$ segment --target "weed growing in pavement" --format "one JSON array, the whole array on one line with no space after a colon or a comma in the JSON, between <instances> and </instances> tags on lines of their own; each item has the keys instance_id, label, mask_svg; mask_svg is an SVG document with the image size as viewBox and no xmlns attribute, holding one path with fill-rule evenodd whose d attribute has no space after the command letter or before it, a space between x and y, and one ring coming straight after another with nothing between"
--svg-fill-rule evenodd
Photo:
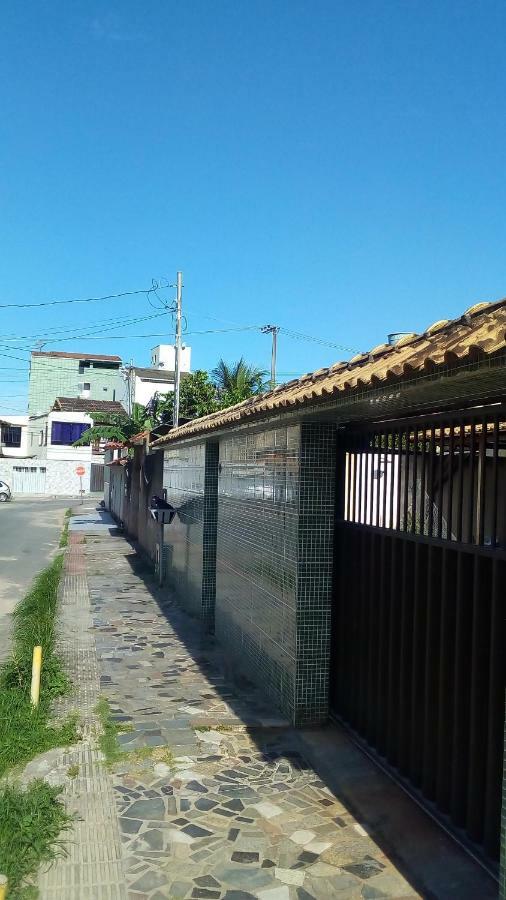
<instances>
[{"instance_id":1,"label":"weed growing in pavement","mask_svg":"<svg viewBox=\"0 0 506 900\"><path fill-rule=\"evenodd\" d=\"M69 522L70 516L72 515L72 511L70 508L66 510L65 516L65 520L60 539L59 546L61 548L65 548L68 544Z\"/></svg>"},{"instance_id":2,"label":"weed growing in pavement","mask_svg":"<svg viewBox=\"0 0 506 900\"><path fill-rule=\"evenodd\" d=\"M6 785L0 789L0 872L8 877L9 889L9 900L28 900L39 895L34 887L26 884L26 880L35 873L42 862L51 862L56 856L66 853L59 839L60 833L70 827L71 818L58 798L61 789L49 786L41 780L35 780L25 790L13 785Z\"/></svg>"},{"instance_id":3,"label":"weed growing in pavement","mask_svg":"<svg viewBox=\"0 0 506 900\"><path fill-rule=\"evenodd\" d=\"M141 764L145 761L162 762L172 767L174 763L174 757L171 749L168 745L152 747L148 746L130 750L121 749L118 740L118 734L134 731L130 723L117 722L113 719L109 701L106 697L102 697L94 709L100 720L102 728L102 733L99 738L99 746L105 757L106 765L110 768L119 763L129 763L129 765Z\"/></svg>"},{"instance_id":4,"label":"weed growing in pavement","mask_svg":"<svg viewBox=\"0 0 506 900\"><path fill-rule=\"evenodd\" d=\"M61 725L49 725L51 701L69 690L70 685L59 658L55 652L55 624L58 589L63 561L62 556L58 556L36 579L30 591L15 609L13 616L13 656L0 667L0 777L12 767L26 762L38 754L55 747L68 745L76 739L76 717L71 718ZM43 653L39 705L34 710L30 704L30 690L33 647L41 644Z\"/></svg>"},{"instance_id":5,"label":"weed growing in pavement","mask_svg":"<svg viewBox=\"0 0 506 900\"><path fill-rule=\"evenodd\" d=\"M123 758L124 754L121 752L118 740L118 734L128 732L132 730L132 726L127 723L117 722L113 720L109 702L106 697L101 697L95 708L95 712L98 716L102 726L102 733L99 739L99 746L105 757L107 766L111 766Z\"/></svg>"}]
</instances>

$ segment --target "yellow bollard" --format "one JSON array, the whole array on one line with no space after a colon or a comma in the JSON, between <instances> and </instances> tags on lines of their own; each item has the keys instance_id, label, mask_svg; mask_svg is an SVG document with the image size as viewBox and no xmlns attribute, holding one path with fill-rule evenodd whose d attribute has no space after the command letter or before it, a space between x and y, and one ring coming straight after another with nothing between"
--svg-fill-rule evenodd
<instances>
[{"instance_id":1,"label":"yellow bollard","mask_svg":"<svg viewBox=\"0 0 506 900\"><path fill-rule=\"evenodd\" d=\"M0 875L0 900L4 900L7 896L8 882L7 877L1 874Z\"/></svg>"},{"instance_id":2,"label":"yellow bollard","mask_svg":"<svg viewBox=\"0 0 506 900\"><path fill-rule=\"evenodd\" d=\"M42 646L36 646L33 650L32 672L31 689L31 694L30 692L32 706L37 707L39 702L40 684L42 657ZM2 899L0 893L0 900Z\"/></svg>"}]
</instances>

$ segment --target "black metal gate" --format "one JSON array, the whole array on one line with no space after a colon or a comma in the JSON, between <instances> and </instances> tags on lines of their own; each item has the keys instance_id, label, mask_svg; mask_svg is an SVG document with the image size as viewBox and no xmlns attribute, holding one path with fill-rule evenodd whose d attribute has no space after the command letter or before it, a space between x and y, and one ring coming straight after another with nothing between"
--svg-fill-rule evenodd
<instances>
[{"instance_id":1,"label":"black metal gate","mask_svg":"<svg viewBox=\"0 0 506 900\"><path fill-rule=\"evenodd\" d=\"M379 424L343 433L339 461L331 700L333 711L444 820L495 859L499 853L504 714L504 627L506 567L506 411L500 405L475 410Z\"/></svg>"},{"instance_id":2,"label":"black metal gate","mask_svg":"<svg viewBox=\"0 0 506 900\"><path fill-rule=\"evenodd\" d=\"M104 487L104 463L96 464L98 463L91 463L90 480L90 492L98 492L103 491Z\"/></svg>"}]
</instances>

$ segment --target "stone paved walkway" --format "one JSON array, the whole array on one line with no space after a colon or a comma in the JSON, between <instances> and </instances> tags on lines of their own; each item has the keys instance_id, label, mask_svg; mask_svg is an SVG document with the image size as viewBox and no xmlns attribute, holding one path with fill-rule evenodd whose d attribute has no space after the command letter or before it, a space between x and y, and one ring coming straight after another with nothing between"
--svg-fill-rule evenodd
<instances>
[{"instance_id":1,"label":"stone paved walkway","mask_svg":"<svg viewBox=\"0 0 506 900\"><path fill-rule=\"evenodd\" d=\"M168 601L163 606L155 587L146 588L144 566L124 539L91 534L84 546L102 693L109 698L115 718L132 729L119 737L125 751L136 751L117 767L113 782L122 836L126 881L130 899L209 898L280 900L336 897L359 898L418 896L363 827L323 783L300 754L296 734L269 708L248 684L231 686L224 676L223 651L207 636L202 640L197 623Z\"/></svg>"},{"instance_id":2,"label":"stone paved walkway","mask_svg":"<svg viewBox=\"0 0 506 900\"><path fill-rule=\"evenodd\" d=\"M42 900L162 900L166 898L222 898L228 900L305 900L439 897L491 899L494 890L475 890L472 872L466 889L466 862L456 881L452 867L445 891L418 893L387 854L381 833L352 814L344 796L336 796L308 763L300 733L290 728L248 683L233 683L225 677L225 651L208 636L202 638L197 622L188 617L157 588L140 559L124 538L103 528L85 533L79 528L71 534L62 601L61 639L65 660L77 687L75 696L62 699L56 712L63 715L77 705L84 725L83 743L32 764L30 775L39 774L64 785L67 807L78 816L68 856L39 878ZM109 772L97 747L97 721L94 709L100 694L108 699L114 719L127 729L120 737L123 758ZM361 754L348 744L347 765L354 778L361 778ZM438 837L420 851L430 854L438 845ZM80 769L76 778L68 778L69 767ZM441 837L443 862L449 849Z\"/></svg>"}]
</instances>

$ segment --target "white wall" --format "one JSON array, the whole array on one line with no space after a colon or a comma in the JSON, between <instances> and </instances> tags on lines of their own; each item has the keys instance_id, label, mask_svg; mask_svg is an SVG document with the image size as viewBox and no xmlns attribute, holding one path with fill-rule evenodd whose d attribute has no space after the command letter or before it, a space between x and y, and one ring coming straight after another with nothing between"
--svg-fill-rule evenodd
<instances>
[{"instance_id":1,"label":"white wall","mask_svg":"<svg viewBox=\"0 0 506 900\"><path fill-rule=\"evenodd\" d=\"M166 369L173 372L175 368L175 345L158 345L151 350L151 367L158 369ZM181 372L191 372L191 347L185 345L182 349L181 356Z\"/></svg>"},{"instance_id":2,"label":"white wall","mask_svg":"<svg viewBox=\"0 0 506 900\"><path fill-rule=\"evenodd\" d=\"M6 459L0 458L0 479L6 481L13 489L14 474L13 470L15 466L27 467L31 468L35 467L40 471L45 469L45 478L41 478L43 485L43 493L50 496L60 496L79 497L80 479L75 470L79 462L67 460L34 459L24 460ZM85 493L89 493L90 485L91 464L87 462L81 463L85 469L85 473L82 479L82 487ZM15 497L24 495L13 494Z\"/></svg>"},{"instance_id":3,"label":"white wall","mask_svg":"<svg viewBox=\"0 0 506 900\"><path fill-rule=\"evenodd\" d=\"M2 415L0 417L1 420L15 426L21 427L21 443L20 447L7 447L0 444L0 455L4 457L22 458L26 458L28 454L28 415Z\"/></svg>"},{"instance_id":4,"label":"white wall","mask_svg":"<svg viewBox=\"0 0 506 900\"><path fill-rule=\"evenodd\" d=\"M134 402L138 403L144 406L151 400L155 393L165 394L174 391L174 381L169 381L149 380L135 374L134 385ZM160 370L154 370L158 372Z\"/></svg>"}]
</instances>

